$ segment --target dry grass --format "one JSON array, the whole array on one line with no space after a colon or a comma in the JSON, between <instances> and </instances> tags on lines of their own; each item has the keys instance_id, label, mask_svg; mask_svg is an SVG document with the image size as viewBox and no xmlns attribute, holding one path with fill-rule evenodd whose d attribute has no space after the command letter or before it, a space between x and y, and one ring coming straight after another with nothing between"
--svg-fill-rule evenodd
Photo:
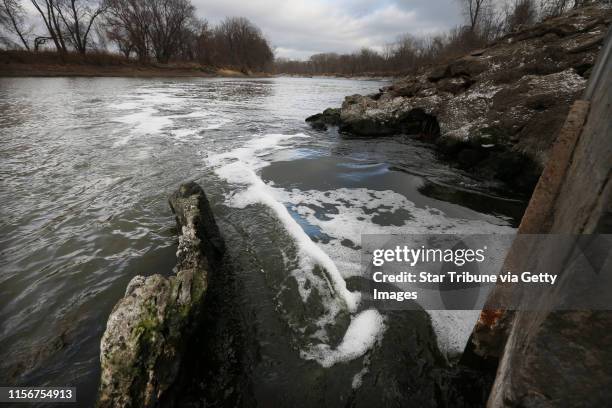
<instances>
[{"instance_id":1,"label":"dry grass","mask_svg":"<svg viewBox=\"0 0 612 408\"><path fill-rule=\"evenodd\" d=\"M193 76L197 77L226 76L233 77L246 75L242 72L226 68L219 68L188 62L174 62L166 64L151 63L142 63L113 53L92 51L84 55L76 53L67 53L63 55L53 51L30 52L22 50L0 50L0 76L20 77L35 76L85 76L89 77L100 76L131 77L184 77Z\"/></svg>"},{"instance_id":2,"label":"dry grass","mask_svg":"<svg viewBox=\"0 0 612 408\"><path fill-rule=\"evenodd\" d=\"M71 53L61 54L54 51L47 51L33 52L22 50L8 50L4 51L0 51L0 64L8 64L12 63L23 64L83 65L106 66L114 66L137 65L134 61L129 60L120 55L106 52L101 52L93 51L84 55L77 53Z\"/></svg>"}]
</instances>

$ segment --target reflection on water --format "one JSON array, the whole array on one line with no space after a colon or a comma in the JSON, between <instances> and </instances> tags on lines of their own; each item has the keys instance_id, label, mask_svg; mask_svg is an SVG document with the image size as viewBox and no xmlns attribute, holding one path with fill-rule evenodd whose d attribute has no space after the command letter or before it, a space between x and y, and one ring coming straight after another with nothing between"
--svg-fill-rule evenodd
<instances>
[{"instance_id":1,"label":"reflection on water","mask_svg":"<svg viewBox=\"0 0 612 408\"><path fill-rule=\"evenodd\" d=\"M280 202L293 220L327 253L345 277L356 274L353 260L361 231L392 226L403 231L417 228L506 230L515 224L524 204L491 196L491 188L438 164L429 148L403 138L345 139L336 134L313 132L302 122L304 117L340 103L344 95L374 92L381 82L326 79L191 79L169 80L57 78L49 79L0 79L0 176L2 187L0 210L0 384L77 385L82 405L92 405L97 385L99 341L108 315L133 275L168 274L175 264L176 237L166 196L181 182L195 180L203 185L234 248L251 247L250 259L264 271L260 278L245 270L244 280L251 283L244 301L255 309L264 363L255 368L260 387L256 393L263 399L274 387L291 386L278 377L283 370L297 374L312 362L300 358L299 349L324 338L310 326L308 336L293 329L281 336L278 332L297 322L307 325L310 312L325 308L310 301L305 309L294 269L300 264L299 253L266 206L233 206L227 199L245 186L228 183L206 159L220 153L236 151L248 142L270 134L306 134L280 147L272 145L243 161L270 187L271 196ZM351 363L351 375L362 369L361 360ZM332 331L326 335L341 339L348 320L336 334ZM337 382L350 385L351 377Z\"/></svg>"}]
</instances>

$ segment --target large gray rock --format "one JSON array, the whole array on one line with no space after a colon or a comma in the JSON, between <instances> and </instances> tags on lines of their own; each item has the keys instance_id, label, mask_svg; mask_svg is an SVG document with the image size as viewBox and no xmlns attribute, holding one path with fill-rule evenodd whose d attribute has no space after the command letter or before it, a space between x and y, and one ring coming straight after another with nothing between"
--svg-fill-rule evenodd
<instances>
[{"instance_id":1,"label":"large gray rock","mask_svg":"<svg viewBox=\"0 0 612 408\"><path fill-rule=\"evenodd\" d=\"M320 113L308 117L304 120L310 124L313 128L321 130L326 130L328 125L336 126L340 124L340 109L329 108Z\"/></svg>"},{"instance_id":2,"label":"large gray rock","mask_svg":"<svg viewBox=\"0 0 612 408\"><path fill-rule=\"evenodd\" d=\"M107 327L101 342L101 378L98 405L102 407L156 407L177 378L189 335L196 327L206 293L210 274L225 249L209 205L203 190L195 182L182 185L170 198L170 205L176 216L177 225L180 232L175 275L168 277L154 275L147 277L135 276L128 285L125 295L115 306L108 320Z\"/></svg>"},{"instance_id":3,"label":"large gray rock","mask_svg":"<svg viewBox=\"0 0 612 408\"><path fill-rule=\"evenodd\" d=\"M340 114L342 130L359 135L377 135L419 130L426 136L440 136L465 141L476 139L484 144L503 144L528 156L542 166L546 162L548 151L572 103L584 89L607 27L612 19L612 13L608 8L588 7L558 18L549 20L537 26L505 37L489 47L427 70L420 74L402 78L375 96L351 95L344 100ZM431 125L432 118L439 124L439 129Z\"/></svg>"},{"instance_id":4,"label":"large gray rock","mask_svg":"<svg viewBox=\"0 0 612 408\"><path fill-rule=\"evenodd\" d=\"M607 28L612 20L612 9L598 6L589 6L544 22L533 27L508 35L490 46L444 64L426 69L422 73L401 78L374 96L354 95L346 97L340 111L340 131L361 136L377 136L403 133L429 140L434 140L446 158L486 178L495 178L508 182L530 179L525 186L516 186L530 191L549 156L550 148L572 104L584 90Z\"/></svg>"}]
</instances>

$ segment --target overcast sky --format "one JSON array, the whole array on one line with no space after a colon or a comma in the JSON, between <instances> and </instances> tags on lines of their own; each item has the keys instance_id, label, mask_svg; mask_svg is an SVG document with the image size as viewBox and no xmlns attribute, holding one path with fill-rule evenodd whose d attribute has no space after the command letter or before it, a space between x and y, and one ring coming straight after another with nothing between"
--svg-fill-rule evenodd
<instances>
[{"instance_id":1,"label":"overcast sky","mask_svg":"<svg viewBox=\"0 0 612 408\"><path fill-rule=\"evenodd\" d=\"M260 27L275 48L276 56L303 59L320 52L352 52L364 46L381 50L384 44L391 42L404 32L417 35L430 34L444 31L461 23L462 17L456 0L192 0L197 9L198 16L215 23L227 16L244 16Z\"/></svg>"}]
</instances>

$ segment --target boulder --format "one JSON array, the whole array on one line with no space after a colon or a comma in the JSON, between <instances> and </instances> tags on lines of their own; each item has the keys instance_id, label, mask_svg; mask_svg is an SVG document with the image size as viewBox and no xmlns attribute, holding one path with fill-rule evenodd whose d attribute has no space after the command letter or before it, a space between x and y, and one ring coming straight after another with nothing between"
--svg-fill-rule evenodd
<instances>
[{"instance_id":1,"label":"boulder","mask_svg":"<svg viewBox=\"0 0 612 408\"><path fill-rule=\"evenodd\" d=\"M469 55L458 59L450 63L447 70L449 75L453 77L462 76L472 77L480 74L489 69L490 67L485 58Z\"/></svg>"},{"instance_id":2,"label":"boulder","mask_svg":"<svg viewBox=\"0 0 612 408\"><path fill-rule=\"evenodd\" d=\"M448 70L448 66L446 65L439 65L429 70L428 74L427 75L427 79L431 82L435 82L439 80L448 76L449 75Z\"/></svg>"},{"instance_id":3,"label":"boulder","mask_svg":"<svg viewBox=\"0 0 612 408\"><path fill-rule=\"evenodd\" d=\"M334 108L329 108L320 113L310 116L306 118L306 122L310 124L314 129L321 130L326 130L328 125L334 126L338 126L340 123L340 109Z\"/></svg>"},{"instance_id":4,"label":"boulder","mask_svg":"<svg viewBox=\"0 0 612 408\"><path fill-rule=\"evenodd\" d=\"M440 131L437 121L428 109L415 108L402 110L396 109L395 102L400 102L403 98L386 99L384 103L379 102L384 96L376 100L366 96L355 95L345 98L340 114L341 123L339 128L341 132L363 136L378 136L396 134L409 134L432 140L438 136Z\"/></svg>"},{"instance_id":5,"label":"boulder","mask_svg":"<svg viewBox=\"0 0 612 408\"><path fill-rule=\"evenodd\" d=\"M475 82L467 76L460 76L455 78L446 78L442 79L437 82L436 86L439 91L451 93L455 95L465 91Z\"/></svg>"},{"instance_id":6,"label":"boulder","mask_svg":"<svg viewBox=\"0 0 612 408\"><path fill-rule=\"evenodd\" d=\"M501 168L490 169L516 160L493 161L490 152L516 154L521 162L530 161L528 167L535 170L528 178L535 181L548 158L550 147L572 103L584 90L607 29L612 19L612 9L596 5L580 8L569 13L507 35L484 49L477 50L447 63L429 68L421 73L398 79L392 86L383 88L377 97L354 95L346 97L340 109L340 131L360 136L381 136L402 133L432 140L444 139L443 146L451 146L454 154L444 156L484 176L495 174L514 174ZM488 146L484 152L473 148L475 144ZM533 187L534 182L530 182L525 188L528 194ZM461 143L447 143L450 138ZM461 154L462 146L469 150Z\"/></svg>"},{"instance_id":7,"label":"boulder","mask_svg":"<svg viewBox=\"0 0 612 408\"><path fill-rule=\"evenodd\" d=\"M170 205L176 217L177 226L180 233L177 254L177 265L172 276L167 277L157 274L146 277L136 275L129 283L124 296L115 306L109 317L101 343L100 357L101 365L101 376L98 400L98 407L157 407L174 383L178 376L189 336L196 328L208 286L209 277L223 253L224 246L204 191L196 183L188 183L181 186L170 198Z\"/></svg>"}]
</instances>

